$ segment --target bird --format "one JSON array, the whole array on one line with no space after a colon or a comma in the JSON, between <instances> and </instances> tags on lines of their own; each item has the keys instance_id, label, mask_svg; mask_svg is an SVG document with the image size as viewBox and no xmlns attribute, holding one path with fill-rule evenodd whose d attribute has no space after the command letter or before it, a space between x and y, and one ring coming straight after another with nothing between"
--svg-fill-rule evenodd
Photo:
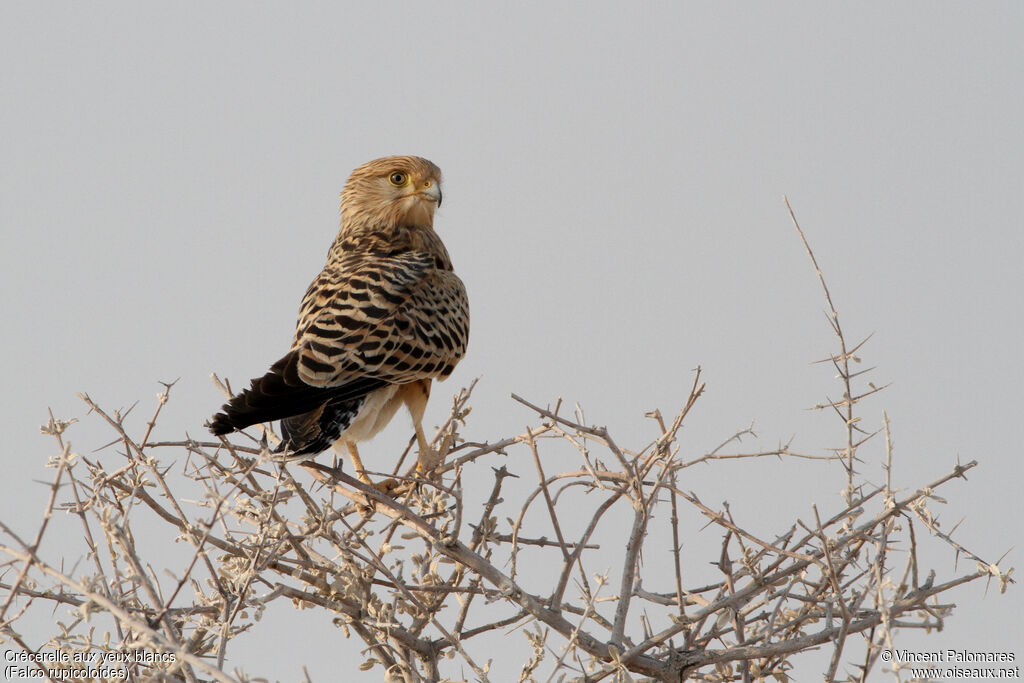
<instances>
[{"instance_id":1,"label":"bird","mask_svg":"<svg viewBox=\"0 0 1024 683\"><path fill-rule=\"evenodd\" d=\"M356 445L382 431L403 404L411 415L419 450L418 468L422 471L437 464L423 431L422 420L433 380L446 380L466 353L469 333L469 305L465 285L454 271L449 253L433 226L435 212L442 202L441 171L433 162L418 156L390 156L367 162L353 170L341 194L339 231L329 250L324 268L309 286L301 302L291 349L246 389L231 398L207 424L213 434L222 436L255 424L279 420L282 441L275 451L275 460L304 461L330 448L348 451L359 479L371 486Z\"/></svg>"}]
</instances>

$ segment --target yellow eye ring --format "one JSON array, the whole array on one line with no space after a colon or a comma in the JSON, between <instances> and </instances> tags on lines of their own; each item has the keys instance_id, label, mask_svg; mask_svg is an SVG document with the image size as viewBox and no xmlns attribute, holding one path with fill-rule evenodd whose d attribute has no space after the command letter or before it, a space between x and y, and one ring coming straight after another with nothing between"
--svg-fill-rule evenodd
<instances>
[{"instance_id":1,"label":"yellow eye ring","mask_svg":"<svg viewBox=\"0 0 1024 683\"><path fill-rule=\"evenodd\" d=\"M408 177L405 173L399 172L393 172L389 177L389 182L396 187L404 185L408 182Z\"/></svg>"}]
</instances>

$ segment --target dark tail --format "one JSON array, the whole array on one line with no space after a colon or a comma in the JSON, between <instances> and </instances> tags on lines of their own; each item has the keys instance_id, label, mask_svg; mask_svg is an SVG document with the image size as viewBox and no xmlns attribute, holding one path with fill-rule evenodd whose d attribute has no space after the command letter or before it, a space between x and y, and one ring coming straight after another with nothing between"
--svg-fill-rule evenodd
<instances>
[{"instance_id":1,"label":"dark tail","mask_svg":"<svg viewBox=\"0 0 1024 683\"><path fill-rule=\"evenodd\" d=\"M313 387L300 380L297 372L298 352L292 351L271 366L270 370L262 377L253 379L250 387L233 397L210 421L209 428L214 435L223 435L255 424L288 418L322 410L330 402L336 406L340 403L360 399L373 390L387 384L382 380L371 378L361 378L337 387Z\"/></svg>"},{"instance_id":2,"label":"dark tail","mask_svg":"<svg viewBox=\"0 0 1024 683\"><path fill-rule=\"evenodd\" d=\"M329 448L350 425L364 403L365 397L355 399L331 399L314 411L281 420L281 429L282 441L276 452L285 453L289 458L319 453Z\"/></svg>"}]
</instances>

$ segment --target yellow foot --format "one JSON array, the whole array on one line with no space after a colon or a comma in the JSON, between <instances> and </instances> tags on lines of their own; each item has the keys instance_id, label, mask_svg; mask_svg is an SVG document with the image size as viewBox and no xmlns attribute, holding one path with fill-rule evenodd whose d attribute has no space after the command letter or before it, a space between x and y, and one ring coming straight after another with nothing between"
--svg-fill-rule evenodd
<instances>
[{"instance_id":1,"label":"yellow foot","mask_svg":"<svg viewBox=\"0 0 1024 683\"><path fill-rule=\"evenodd\" d=\"M442 455L429 446L424 444L420 449L417 461L417 473L422 475L432 473L438 466L442 464L444 459Z\"/></svg>"},{"instance_id":2,"label":"yellow foot","mask_svg":"<svg viewBox=\"0 0 1024 683\"><path fill-rule=\"evenodd\" d=\"M384 494L389 496L393 496L400 492L405 483L395 479L390 478L377 483L371 484L372 487Z\"/></svg>"}]
</instances>

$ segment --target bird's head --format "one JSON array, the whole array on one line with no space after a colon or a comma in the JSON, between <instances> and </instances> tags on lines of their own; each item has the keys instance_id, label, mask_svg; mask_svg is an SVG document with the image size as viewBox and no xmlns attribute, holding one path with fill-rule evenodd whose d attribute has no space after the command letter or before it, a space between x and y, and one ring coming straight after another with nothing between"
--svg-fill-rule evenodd
<instances>
[{"instance_id":1,"label":"bird's head","mask_svg":"<svg viewBox=\"0 0 1024 683\"><path fill-rule=\"evenodd\" d=\"M412 156L393 156L374 160L357 167L351 174L341 195L341 221L343 230L370 227L391 227L400 225L432 228L435 209L441 205L441 171L436 165L424 158Z\"/></svg>"}]
</instances>

